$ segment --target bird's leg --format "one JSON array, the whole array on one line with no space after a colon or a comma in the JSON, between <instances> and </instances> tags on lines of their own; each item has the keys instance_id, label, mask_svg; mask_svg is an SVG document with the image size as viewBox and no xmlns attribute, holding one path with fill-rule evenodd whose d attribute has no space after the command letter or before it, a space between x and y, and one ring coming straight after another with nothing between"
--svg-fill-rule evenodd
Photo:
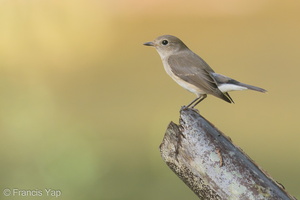
<instances>
[{"instance_id":1,"label":"bird's leg","mask_svg":"<svg viewBox=\"0 0 300 200\"><path fill-rule=\"evenodd\" d=\"M193 108L207 97L207 96L208 95L205 94L201 95L199 98L198 96L198 101L192 106L190 107ZM193 103L195 101L194 99Z\"/></svg>"},{"instance_id":2,"label":"bird's leg","mask_svg":"<svg viewBox=\"0 0 300 200\"><path fill-rule=\"evenodd\" d=\"M201 97L202 96L198 97L191 102L191 103L186 106L183 107L188 108L194 103L201 98Z\"/></svg>"},{"instance_id":3,"label":"bird's leg","mask_svg":"<svg viewBox=\"0 0 300 200\"><path fill-rule=\"evenodd\" d=\"M184 109L191 107L192 109L203 100L208 96L205 94L202 95L194 99L191 103L186 106L183 106L181 109L181 110Z\"/></svg>"}]
</instances>

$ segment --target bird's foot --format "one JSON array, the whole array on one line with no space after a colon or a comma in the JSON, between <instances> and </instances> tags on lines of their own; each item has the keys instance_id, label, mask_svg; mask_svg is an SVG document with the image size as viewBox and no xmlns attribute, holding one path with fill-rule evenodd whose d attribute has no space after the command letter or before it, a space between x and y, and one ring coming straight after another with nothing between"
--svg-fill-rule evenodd
<instances>
[{"instance_id":1,"label":"bird's foot","mask_svg":"<svg viewBox=\"0 0 300 200\"><path fill-rule=\"evenodd\" d=\"M194 108L193 106L191 107L185 106L185 105L181 107L180 112L181 112L185 110L190 109L198 113L200 113L198 109Z\"/></svg>"},{"instance_id":2,"label":"bird's foot","mask_svg":"<svg viewBox=\"0 0 300 200\"><path fill-rule=\"evenodd\" d=\"M193 111L200 114L200 111L199 110L195 108L191 108Z\"/></svg>"},{"instance_id":3,"label":"bird's foot","mask_svg":"<svg viewBox=\"0 0 300 200\"><path fill-rule=\"evenodd\" d=\"M188 107L184 105L185 106L181 106L180 112L181 111L188 109Z\"/></svg>"}]
</instances>

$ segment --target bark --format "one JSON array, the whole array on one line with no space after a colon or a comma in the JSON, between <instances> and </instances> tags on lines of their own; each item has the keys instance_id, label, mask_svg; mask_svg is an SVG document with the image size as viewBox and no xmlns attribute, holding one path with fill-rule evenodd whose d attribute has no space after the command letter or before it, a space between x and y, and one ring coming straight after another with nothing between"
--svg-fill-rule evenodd
<instances>
[{"instance_id":1,"label":"bark","mask_svg":"<svg viewBox=\"0 0 300 200\"><path fill-rule=\"evenodd\" d=\"M282 185L278 183L269 175L265 172L238 147L232 144L231 140L218 130L209 122L193 109L182 109L180 113L180 124L178 125L172 122L169 124L160 148L162 158L174 173L201 199L248 200L284 200L297 199L287 193Z\"/></svg>"}]
</instances>

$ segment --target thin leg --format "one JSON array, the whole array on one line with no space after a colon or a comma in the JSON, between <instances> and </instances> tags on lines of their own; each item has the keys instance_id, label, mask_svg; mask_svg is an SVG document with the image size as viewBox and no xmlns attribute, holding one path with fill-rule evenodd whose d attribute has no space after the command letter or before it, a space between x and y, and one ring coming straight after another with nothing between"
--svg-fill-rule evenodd
<instances>
[{"instance_id":1,"label":"thin leg","mask_svg":"<svg viewBox=\"0 0 300 200\"><path fill-rule=\"evenodd\" d=\"M193 108L207 97L207 95L205 94L201 95L203 96L198 97L198 101L190 108Z\"/></svg>"},{"instance_id":2,"label":"thin leg","mask_svg":"<svg viewBox=\"0 0 300 200\"><path fill-rule=\"evenodd\" d=\"M194 103L201 98L199 97L198 97L191 102L191 103L186 106L186 108L188 108Z\"/></svg>"}]
</instances>

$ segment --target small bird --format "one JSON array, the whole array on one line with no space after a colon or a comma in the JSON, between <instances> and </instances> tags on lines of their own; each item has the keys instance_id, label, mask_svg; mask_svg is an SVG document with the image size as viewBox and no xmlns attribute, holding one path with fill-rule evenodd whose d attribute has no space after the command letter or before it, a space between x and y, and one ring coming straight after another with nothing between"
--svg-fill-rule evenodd
<instances>
[{"instance_id":1,"label":"small bird","mask_svg":"<svg viewBox=\"0 0 300 200\"><path fill-rule=\"evenodd\" d=\"M189 108L193 108L203 100L206 98L208 94L212 95L221 99L229 103L234 103L233 99L229 96L228 92L231 91L244 90L248 90L246 89L262 92L266 92L266 90L261 88L243 83L223 75L214 72L214 71L203 59L193 52L178 38L174 36L170 35L164 35L158 37L153 41L144 43L144 45L149 46L155 47L160 56L163 63L164 68L168 75L176 82L181 86L192 93L196 94L197 98L192 101L192 102L185 107Z\"/></svg>"}]
</instances>

